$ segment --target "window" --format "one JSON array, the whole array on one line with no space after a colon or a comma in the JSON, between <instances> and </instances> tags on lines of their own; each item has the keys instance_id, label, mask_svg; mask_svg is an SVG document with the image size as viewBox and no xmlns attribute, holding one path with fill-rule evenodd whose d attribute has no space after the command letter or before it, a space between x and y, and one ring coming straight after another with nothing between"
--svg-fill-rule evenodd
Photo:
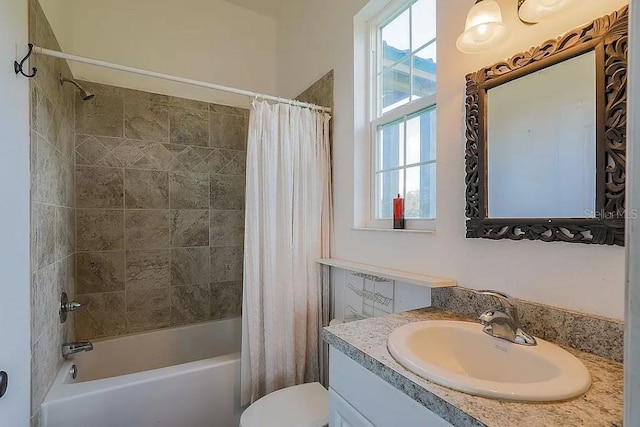
<instances>
[{"instance_id":1,"label":"window","mask_svg":"<svg viewBox=\"0 0 640 427\"><path fill-rule=\"evenodd\" d=\"M371 23L372 42L371 73L371 108L372 196L370 226L390 226L388 219L392 218L392 200L399 194L405 198L405 212L408 228L432 228L436 213L436 0L406 0L401 3L395 3L396 8L382 15Z\"/></svg>"}]
</instances>

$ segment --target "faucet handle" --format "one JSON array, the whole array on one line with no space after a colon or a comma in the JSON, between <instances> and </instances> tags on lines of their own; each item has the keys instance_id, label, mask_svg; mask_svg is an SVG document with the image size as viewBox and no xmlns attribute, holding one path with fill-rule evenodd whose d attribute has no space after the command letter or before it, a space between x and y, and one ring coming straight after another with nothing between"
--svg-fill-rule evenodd
<instances>
[{"instance_id":1,"label":"faucet handle","mask_svg":"<svg viewBox=\"0 0 640 427\"><path fill-rule=\"evenodd\" d=\"M59 314L60 320L62 324L66 321L68 312L72 312L82 307L83 304L73 301L69 302L66 292L62 292L61 296Z\"/></svg>"},{"instance_id":2,"label":"faucet handle","mask_svg":"<svg viewBox=\"0 0 640 427\"><path fill-rule=\"evenodd\" d=\"M510 308L515 307L515 301L512 297L505 293L493 290L476 290L475 293L482 295L486 295L492 297L497 304L501 307L506 308Z\"/></svg>"},{"instance_id":3,"label":"faucet handle","mask_svg":"<svg viewBox=\"0 0 640 427\"><path fill-rule=\"evenodd\" d=\"M519 323L519 318L515 299L505 293L493 290L479 290L474 292L478 294L490 296L496 302L498 308L502 309L506 314L510 315L517 324Z\"/></svg>"},{"instance_id":4,"label":"faucet handle","mask_svg":"<svg viewBox=\"0 0 640 427\"><path fill-rule=\"evenodd\" d=\"M492 336L510 341L514 343L525 345L537 345L536 339L522 330L521 328L515 299L504 293L498 291L488 290L481 290L479 291L474 291L475 293L492 297L498 306L494 309L490 309L481 314L478 319L484 327L483 331Z\"/></svg>"},{"instance_id":5,"label":"faucet handle","mask_svg":"<svg viewBox=\"0 0 640 427\"><path fill-rule=\"evenodd\" d=\"M71 301L73 302L68 302L66 305L66 310L69 312L75 311L83 306L84 305L80 303L75 301Z\"/></svg>"}]
</instances>

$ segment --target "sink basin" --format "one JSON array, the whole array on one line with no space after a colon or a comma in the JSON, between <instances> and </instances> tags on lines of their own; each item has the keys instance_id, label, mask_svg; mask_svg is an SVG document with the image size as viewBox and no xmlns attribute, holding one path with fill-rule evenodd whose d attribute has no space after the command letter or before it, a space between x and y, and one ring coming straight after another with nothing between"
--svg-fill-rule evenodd
<instances>
[{"instance_id":1,"label":"sink basin","mask_svg":"<svg viewBox=\"0 0 640 427\"><path fill-rule=\"evenodd\" d=\"M430 381L462 392L490 398L519 401L542 402L565 400L581 395L588 390L591 384L591 376L580 360L561 348L538 338L536 346L524 346L490 336L482 331L482 325L476 323L451 321L424 321L407 324L393 331L388 340L389 353L406 369Z\"/></svg>"}]
</instances>

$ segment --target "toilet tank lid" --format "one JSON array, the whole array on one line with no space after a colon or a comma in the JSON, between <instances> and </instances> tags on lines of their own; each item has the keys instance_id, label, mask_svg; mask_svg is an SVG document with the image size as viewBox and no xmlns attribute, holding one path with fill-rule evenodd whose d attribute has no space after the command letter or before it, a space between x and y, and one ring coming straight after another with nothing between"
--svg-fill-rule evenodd
<instances>
[{"instance_id":1,"label":"toilet tank lid","mask_svg":"<svg viewBox=\"0 0 640 427\"><path fill-rule=\"evenodd\" d=\"M328 392L320 383L310 383L286 388L269 394L260 399L250 406L241 416L240 427L323 427L329 424L329 401Z\"/></svg>"}]
</instances>

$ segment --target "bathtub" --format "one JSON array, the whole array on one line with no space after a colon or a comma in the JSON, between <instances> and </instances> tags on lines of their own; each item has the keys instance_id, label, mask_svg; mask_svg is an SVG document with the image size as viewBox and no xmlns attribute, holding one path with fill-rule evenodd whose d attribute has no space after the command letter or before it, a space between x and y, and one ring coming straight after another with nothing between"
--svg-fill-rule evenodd
<instances>
[{"instance_id":1,"label":"bathtub","mask_svg":"<svg viewBox=\"0 0 640 427\"><path fill-rule=\"evenodd\" d=\"M237 427L242 409L240 405L240 367L241 319L229 319L132 335L94 342L94 351L78 354L64 363L42 405L43 427L83 426L95 427ZM74 364L77 369L76 379L72 378L71 371Z\"/></svg>"}]
</instances>

